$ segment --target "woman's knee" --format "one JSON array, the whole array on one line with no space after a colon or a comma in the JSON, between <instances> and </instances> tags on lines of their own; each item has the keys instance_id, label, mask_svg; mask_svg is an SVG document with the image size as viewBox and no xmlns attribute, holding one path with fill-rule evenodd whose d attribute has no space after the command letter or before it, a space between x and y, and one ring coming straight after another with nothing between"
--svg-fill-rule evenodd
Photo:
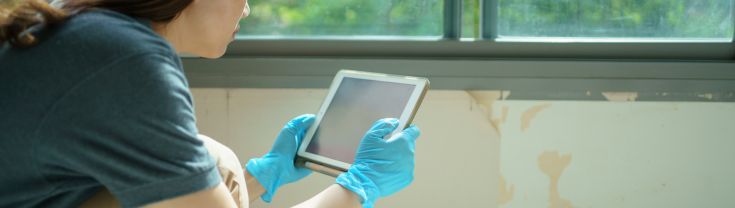
<instances>
[{"instance_id":1,"label":"woman's knee","mask_svg":"<svg viewBox=\"0 0 735 208\"><path fill-rule=\"evenodd\" d=\"M223 182L228 188L239 207L243 207L248 201L248 197L242 165L236 155L231 149L211 138L205 135L200 135L197 136L202 140L210 155L215 161L219 172L222 178Z\"/></svg>"},{"instance_id":2,"label":"woman's knee","mask_svg":"<svg viewBox=\"0 0 735 208\"><path fill-rule=\"evenodd\" d=\"M228 147L205 135L199 134L198 137L202 140L210 155L217 161L218 165L223 165L234 170L242 170L242 167L238 159L236 154Z\"/></svg>"}]
</instances>

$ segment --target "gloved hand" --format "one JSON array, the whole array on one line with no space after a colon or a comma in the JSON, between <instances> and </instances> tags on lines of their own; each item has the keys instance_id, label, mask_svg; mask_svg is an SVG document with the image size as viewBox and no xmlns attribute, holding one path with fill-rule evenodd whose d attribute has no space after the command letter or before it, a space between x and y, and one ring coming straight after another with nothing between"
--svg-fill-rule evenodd
<instances>
[{"instance_id":1,"label":"gloved hand","mask_svg":"<svg viewBox=\"0 0 735 208\"><path fill-rule=\"evenodd\" d=\"M246 164L246 168L249 173L256 178L259 183L265 188L266 192L260 197L264 202L271 202L273 196L278 188L285 184L297 181L309 175L312 171L302 167L295 166L294 160L297 151L306 131L314 121L314 115L310 114L306 114L297 117L288 122L283 128L279 134L270 152L259 158L252 159Z\"/></svg>"},{"instance_id":2,"label":"gloved hand","mask_svg":"<svg viewBox=\"0 0 735 208\"><path fill-rule=\"evenodd\" d=\"M388 139L384 141L384 137L394 131L398 125L398 119L382 119L375 122L363 138L357 150L355 161L347 172L341 174L337 177L336 182L345 188L353 192L360 197L363 208L372 208L377 198L390 195L408 186L413 179L415 142L420 133L419 129L413 125Z\"/></svg>"}]
</instances>

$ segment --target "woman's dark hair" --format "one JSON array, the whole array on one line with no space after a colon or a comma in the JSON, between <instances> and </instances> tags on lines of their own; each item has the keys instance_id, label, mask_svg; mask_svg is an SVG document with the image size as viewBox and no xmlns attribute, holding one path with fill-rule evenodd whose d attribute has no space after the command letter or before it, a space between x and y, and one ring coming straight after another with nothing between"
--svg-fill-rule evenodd
<instances>
[{"instance_id":1,"label":"woman's dark hair","mask_svg":"<svg viewBox=\"0 0 735 208\"><path fill-rule=\"evenodd\" d=\"M7 41L11 46L19 48L32 46L40 41L28 30L33 27L44 27L51 26L62 23L68 18L80 12L90 9L98 8L116 11L132 17L146 19L155 22L168 22L172 20L194 0L56 0L53 7L45 0L1 0L6 2L0 3L0 46Z\"/></svg>"}]
</instances>

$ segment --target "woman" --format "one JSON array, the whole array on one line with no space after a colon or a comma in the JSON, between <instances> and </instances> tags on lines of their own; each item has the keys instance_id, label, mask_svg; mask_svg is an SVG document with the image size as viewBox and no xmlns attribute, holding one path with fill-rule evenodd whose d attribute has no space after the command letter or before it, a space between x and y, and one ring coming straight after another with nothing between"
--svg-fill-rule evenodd
<instances>
[{"instance_id":1,"label":"woman","mask_svg":"<svg viewBox=\"0 0 735 208\"><path fill-rule=\"evenodd\" d=\"M247 187L232 185L220 162L223 158L213 158L209 155L230 155L227 148L211 148L213 140L200 139L196 128L191 98L178 54L185 53L208 58L220 58L239 29L238 22L249 14L248 0L57 0L49 4L41 0L4 0L0 9L0 136L0 207L75 207L108 190L124 207L222 207L247 206L249 201L243 197L232 197L234 192L248 193L250 200L258 198L269 201L279 187L307 176L311 171L294 166L294 156L304 131L314 120L313 115L300 116L288 122L276 140L271 151L262 157L251 159L246 166L247 171L237 170L239 177L244 174ZM397 127L396 119L383 119L376 122L362 140L353 166L322 192L298 206L307 207L372 207L376 199L399 191L412 181L414 143L420 131L413 126L387 141L382 138ZM224 157L227 164L239 164L234 156Z\"/></svg>"}]
</instances>

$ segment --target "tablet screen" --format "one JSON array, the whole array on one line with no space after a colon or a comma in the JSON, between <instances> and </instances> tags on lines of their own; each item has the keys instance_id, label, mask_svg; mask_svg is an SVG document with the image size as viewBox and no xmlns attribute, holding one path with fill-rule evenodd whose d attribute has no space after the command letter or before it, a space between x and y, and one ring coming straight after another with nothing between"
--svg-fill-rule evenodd
<instances>
[{"instance_id":1,"label":"tablet screen","mask_svg":"<svg viewBox=\"0 0 735 208\"><path fill-rule=\"evenodd\" d=\"M382 118L399 118L403 112L415 87L414 85L345 77L341 82L330 104L305 151L307 152L320 155L352 164L356 151L361 139L374 122Z\"/></svg>"}]
</instances>

